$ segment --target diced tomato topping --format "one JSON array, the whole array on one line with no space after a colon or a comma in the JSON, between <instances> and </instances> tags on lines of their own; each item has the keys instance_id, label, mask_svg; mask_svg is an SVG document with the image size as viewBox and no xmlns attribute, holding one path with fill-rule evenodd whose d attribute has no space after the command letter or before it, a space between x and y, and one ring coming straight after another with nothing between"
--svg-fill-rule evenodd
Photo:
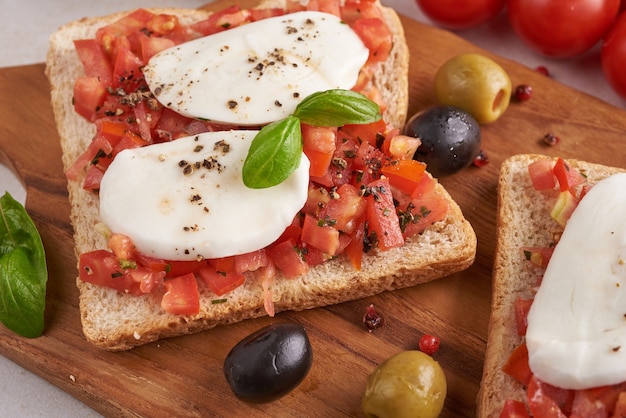
<instances>
[{"instance_id":1,"label":"diced tomato topping","mask_svg":"<svg viewBox=\"0 0 626 418\"><path fill-rule=\"evenodd\" d=\"M536 417L557 418L565 418L571 410L575 391L558 388L541 381L533 375L528 383L527 394L528 405L532 415Z\"/></svg>"},{"instance_id":2,"label":"diced tomato topping","mask_svg":"<svg viewBox=\"0 0 626 418\"><path fill-rule=\"evenodd\" d=\"M83 182L83 189L95 192L99 191L101 181L104 175L104 171L101 167L96 165L91 165L88 169Z\"/></svg>"},{"instance_id":3,"label":"diced tomato topping","mask_svg":"<svg viewBox=\"0 0 626 418\"><path fill-rule=\"evenodd\" d=\"M125 235L121 234L113 233L109 238L108 243L108 247L111 249L115 256L121 260L129 260L134 259L135 254L136 250L134 245L129 237Z\"/></svg>"},{"instance_id":4,"label":"diced tomato topping","mask_svg":"<svg viewBox=\"0 0 626 418\"><path fill-rule=\"evenodd\" d=\"M390 185L409 195L416 189L419 184L426 169L426 165L424 163L411 159L402 159L398 160L395 160L385 165L381 169L381 173L389 178Z\"/></svg>"},{"instance_id":5,"label":"diced tomato topping","mask_svg":"<svg viewBox=\"0 0 626 418\"><path fill-rule=\"evenodd\" d=\"M621 418L626 417L626 390L623 389L623 390L619 395L614 409L613 418Z\"/></svg>"},{"instance_id":6,"label":"diced tomato topping","mask_svg":"<svg viewBox=\"0 0 626 418\"><path fill-rule=\"evenodd\" d=\"M361 39L370 52L368 60L372 62L384 62L389 56L393 42L393 36L384 21L378 18L363 18L356 20L352 26L353 29Z\"/></svg>"},{"instance_id":7,"label":"diced tomato topping","mask_svg":"<svg viewBox=\"0 0 626 418\"><path fill-rule=\"evenodd\" d=\"M519 382L526 386L528 385L533 375L528 364L528 351L525 343L522 343L512 352L509 358L503 367L504 372Z\"/></svg>"},{"instance_id":8,"label":"diced tomato topping","mask_svg":"<svg viewBox=\"0 0 626 418\"><path fill-rule=\"evenodd\" d=\"M254 271L266 266L270 263L266 253L264 249L263 249L252 252L238 255L234 256L234 270L239 273L242 273Z\"/></svg>"},{"instance_id":9,"label":"diced tomato topping","mask_svg":"<svg viewBox=\"0 0 626 418\"><path fill-rule=\"evenodd\" d=\"M376 247L385 250L403 245L404 241L403 235L401 230L397 213L394 205L389 182L385 177L373 182L368 185L368 193L366 197L367 205L367 217L369 229L369 234L375 236Z\"/></svg>"},{"instance_id":10,"label":"diced tomato topping","mask_svg":"<svg viewBox=\"0 0 626 418\"><path fill-rule=\"evenodd\" d=\"M552 190L556 185L556 178L553 171L553 165L552 161L546 158L537 160L529 164L528 170L533 186L537 190Z\"/></svg>"},{"instance_id":11,"label":"diced tomato topping","mask_svg":"<svg viewBox=\"0 0 626 418\"><path fill-rule=\"evenodd\" d=\"M242 285L245 281L245 275L234 270L226 271L222 271L211 265L207 266L202 268L198 271L198 275L216 295L220 296L233 290Z\"/></svg>"},{"instance_id":12,"label":"diced tomato topping","mask_svg":"<svg viewBox=\"0 0 626 418\"><path fill-rule=\"evenodd\" d=\"M344 184L336 190L332 198L326 204L319 217L331 225L336 229L347 234L351 234L355 229L357 220L363 216L367 207L367 203L356 187L350 184Z\"/></svg>"},{"instance_id":13,"label":"diced tomato topping","mask_svg":"<svg viewBox=\"0 0 626 418\"><path fill-rule=\"evenodd\" d=\"M504 406L498 418L530 418L529 412L525 403L520 401L514 400L505 400Z\"/></svg>"},{"instance_id":14,"label":"diced tomato topping","mask_svg":"<svg viewBox=\"0 0 626 418\"><path fill-rule=\"evenodd\" d=\"M328 226L324 220L319 220L310 214L306 214L304 219L301 238L303 242L316 248L330 256L334 256L340 246L339 237L339 231L331 226Z\"/></svg>"},{"instance_id":15,"label":"diced tomato topping","mask_svg":"<svg viewBox=\"0 0 626 418\"><path fill-rule=\"evenodd\" d=\"M274 245L270 246L267 251L270 258L278 269L282 272L284 276L288 279L294 278L308 273L309 267L300 254L300 250L293 239L290 239Z\"/></svg>"},{"instance_id":16,"label":"diced tomato topping","mask_svg":"<svg viewBox=\"0 0 626 418\"><path fill-rule=\"evenodd\" d=\"M97 250L79 255L79 278L83 281L97 285L111 288L126 293L131 293L136 294L140 293L136 282L128 275L124 274L124 270L121 265L119 259L110 252L105 250Z\"/></svg>"},{"instance_id":17,"label":"diced tomato topping","mask_svg":"<svg viewBox=\"0 0 626 418\"><path fill-rule=\"evenodd\" d=\"M318 11L327 13L332 14L339 17L341 16L341 5L339 0L309 0L307 6L307 10L314 11Z\"/></svg>"},{"instance_id":18,"label":"diced tomato topping","mask_svg":"<svg viewBox=\"0 0 626 418\"><path fill-rule=\"evenodd\" d=\"M74 108L77 113L87 120L91 120L96 111L102 106L105 101L108 94L107 87L105 83L97 77L80 77L75 81L73 94Z\"/></svg>"},{"instance_id":19,"label":"diced tomato topping","mask_svg":"<svg viewBox=\"0 0 626 418\"><path fill-rule=\"evenodd\" d=\"M161 302L161 307L168 313L180 315L194 315L198 313L200 308L199 297L199 293L195 276L192 272L185 275L169 279L163 282L166 291Z\"/></svg>"},{"instance_id":20,"label":"diced tomato topping","mask_svg":"<svg viewBox=\"0 0 626 418\"><path fill-rule=\"evenodd\" d=\"M532 299L517 297L514 303L514 307L516 324L517 334L520 336L525 336L528 324L527 318L530 307L532 304Z\"/></svg>"},{"instance_id":21,"label":"diced tomato topping","mask_svg":"<svg viewBox=\"0 0 626 418\"><path fill-rule=\"evenodd\" d=\"M302 124L303 150L309 159L311 164L309 171L311 176L318 177L324 176L328 170L335 151L336 136L337 128L318 127Z\"/></svg>"},{"instance_id":22,"label":"diced tomato topping","mask_svg":"<svg viewBox=\"0 0 626 418\"><path fill-rule=\"evenodd\" d=\"M554 174L558 180L559 186L561 191L569 191L573 192L573 189L577 186L583 184L586 180L584 176L577 169L573 168L563 159L559 157L556 162L553 169Z\"/></svg>"},{"instance_id":23,"label":"diced tomato topping","mask_svg":"<svg viewBox=\"0 0 626 418\"><path fill-rule=\"evenodd\" d=\"M112 75L113 71L111 63L101 44L95 39L85 39L83 40L75 40L74 45L87 77L94 77L105 86L111 85L112 80Z\"/></svg>"}]
</instances>

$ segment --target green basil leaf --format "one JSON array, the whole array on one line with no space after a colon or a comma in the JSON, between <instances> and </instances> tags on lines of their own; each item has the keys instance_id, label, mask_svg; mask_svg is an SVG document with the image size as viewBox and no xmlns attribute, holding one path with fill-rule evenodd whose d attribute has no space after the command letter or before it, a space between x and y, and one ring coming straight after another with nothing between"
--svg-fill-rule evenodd
<instances>
[{"instance_id":1,"label":"green basil leaf","mask_svg":"<svg viewBox=\"0 0 626 418\"><path fill-rule=\"evenodd\" d=\"M24 207L7 192L0 199L0 320L6 327L23 336L30 338L38 337L43 333L46 286L48 276L44 248L39 233Z\"/></svg>"},{"instance_id":2,"label":"green basil leaf","mask_svg":"<svg viewBox=\"0 0 626 418\"><path fill-rule=\"evenodd\" d=\"M267 125L261 129L252 142L242 169L243 182L247 187L255 189L267 188L280 184L290 176L298 167L302 157L303 145L299 119L292 115L282 120Z\"/></svg>"},{"instance_id":3,"label":"green basil leaf","mask_svg":"<svg viewBox=\"0 0 626 418\"><path fill-rule=\"evenodd\" d=\"M348 124L364 124L376 122L381 119L381 115L379 106L362 94L349 90L335 89L314 93L304 99L297 107L294 114L300 121L309 125L317 126L338 127Z\"/></svg>"}]
</instances>

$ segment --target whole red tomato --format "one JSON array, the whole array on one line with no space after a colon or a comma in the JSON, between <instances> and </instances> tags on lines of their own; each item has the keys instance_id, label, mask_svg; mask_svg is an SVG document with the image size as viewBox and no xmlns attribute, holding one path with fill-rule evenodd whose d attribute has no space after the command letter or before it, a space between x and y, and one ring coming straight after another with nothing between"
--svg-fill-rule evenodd
<instances>
[{"instance_id":1,"label":"whole red tomato","mask_svg":"<svg viewBox=\"0 0 626 418\"><path fill-rule=\"evenodd\" d=\"M626 99L626 14L621 14L616 21L603 42L601 53L601 58L602 68L606 78L610 85L618 94Z\"/></svg>"},{"instance_id":2,"label":"whole red tomato","mask_svg":"<svg viewBox=\"0 0 626 418\"><path fill-rule=\"evenodd\" d=\"M606 33L617 16L620 5L620 0L508 0L508 16L514 30L523 41L538 52L551 57L562 58L569 58L580 54L586 51L596 44Z\"/></svg>"},{"instance_id":3,"label":"whole red tomato","mask_svg":"<svg viewBox=\"0 0 626 418\"><path fill-rule=\"evenodd\" d=\"M467 29L476 26L489 20L497 15L505 6L507 0L416 0L417 4L426 16L434 22L441 26L449 29L458 30Z\"/></svg>"}]
</instances>

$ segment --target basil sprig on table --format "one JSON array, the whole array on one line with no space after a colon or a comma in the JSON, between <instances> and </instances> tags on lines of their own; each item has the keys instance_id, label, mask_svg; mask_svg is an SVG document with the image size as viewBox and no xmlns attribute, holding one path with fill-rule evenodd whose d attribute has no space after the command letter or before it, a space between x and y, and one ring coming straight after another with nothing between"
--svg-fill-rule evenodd
<instances>
[{"instance_id":1,"label":"basil sprig on table","mask_svg":"<svg viewBox=\"0 0 626 418\"><path fill-rule=\"evenodd\" d=\"M46 291L46 285L48 276L44 248L39 233L24 207L7 192L0 199L0 321L9 329L25 337L34 338L42 335L44 327L44 314Z\"/></svg>"},{"instance_id":2,"label":"basil sprig on table","mask_svg":"<svg viewBox=\"0 0 626 418\"><path fill-rule=\"evenodd\" d=\"M293 114L286 118L270 124L262 128L252 141L242 172L244 184L249 188L258 189L271 187L279 184L286 180L299 166L303 148L300 122L314 126L339 127L348 124L365 124L375 122L381 119L380 109L378 105L363 95L350 90L335 89L314 93L304 99L296 108Z\"/></svg>"}]
</instances>

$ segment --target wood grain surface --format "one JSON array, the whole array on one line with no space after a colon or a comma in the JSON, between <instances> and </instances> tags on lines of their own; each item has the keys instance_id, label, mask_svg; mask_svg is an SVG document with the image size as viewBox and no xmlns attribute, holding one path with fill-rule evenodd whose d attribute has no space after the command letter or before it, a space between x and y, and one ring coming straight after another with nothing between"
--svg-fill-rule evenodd
<instances>
[{"instance_id":1,"label":"wood grain surface","mask_svg":"<svg viewBox=\"0 0 626 418\"><path fill-rule=\"evenodd\" d=\"M514 85L526 83L534 87L534 97L527 103L513 104L500 120L482 128L484 150L491 162L483 168L472 167L441 181L461 207L478 234L478 251L475 264L464 272L423 285L339 305L244 322L185 337L164 340L121 353L106 352L89 345L82 336L75 283L76 272L65 177L62 171L61 154L49 100L49 87L42 64L0 69L0 161L10 164L28 187L26 206L41 234L47 254L49 273L45 335L36 339L23 339L0 327L0 353L108 416L361 416L360 402L367 375L386 358L402 350L415 349L423 332L440 336L443 345L435 356L445 370L449 389L442 417L474 417L476 396L480 385L490 310L492 266L496 240L496 182L501 161L512 154L529 152L582 159L626 168L625 144L626 112L563 85L524 66L489 54L451 34L403 17L406 35L411 48L410 77L410 114L435 103L432 81L436 69L447 59L461 52L476 51L495 58L509 73ZM296 390L274 403L259 405L243 404L232 395L222 373L223 360L232 346L252 331L276 321L295 321L306 326L315 353L311 372ZM373 303L386 317L386 326L369 334L360 322L366 307ZM556 147L545 147L540 140L549 131L562 139ZM209 8L219 8L234 2L218 1Z\"/></svg>"}]
</instances>

